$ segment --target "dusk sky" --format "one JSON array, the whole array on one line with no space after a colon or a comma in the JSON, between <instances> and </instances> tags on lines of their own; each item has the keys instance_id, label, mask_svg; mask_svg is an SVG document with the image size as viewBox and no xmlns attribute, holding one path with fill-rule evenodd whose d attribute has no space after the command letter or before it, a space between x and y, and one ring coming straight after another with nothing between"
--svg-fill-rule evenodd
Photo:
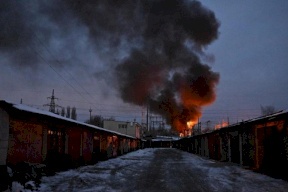
<instances>
[{"instance_id":1,"label":"dusk sky","mask_svg":"<svg viewBox=\"0 0 288 192\"><path fill-rule=\"evenodd\" d=\"M92 115L112 116L118 119L131 121L135 118L141 123L142 110L145 116L145 108L123 102L118 91L114 88L115 82L106 77L114 76L107 66L113 66L114 59L111 55L111 49L116 54L118 58L127 55L123 45L111 48L108 52L103 44L105 37L92 39L88 37L88 28L81 24L75 19L65 22L70 16L61 3L56 9L52 3L36 3L32 0L19 3L13 0L9 3L1 1L4 5L0 10L0 23L4 28L0 34L0 99L18 103L23 99L23 103L45 109L42 105L49 102L48 98L54 88L58 105L65 107L69 105L77 108L78 118L81 122L89 118L89 107L93 109ZM218 39L207 45L204 50L206 57L202 58L214 71L220 73L220 80L216 88L217 99L213 104L203 107L203 115L200 121L205 122L209 120L214 124L229 117L229 121L233 123L262 115L261 114L260 106L272 105L278 110L288 109L288 65L287 61L288 49L288 1L284 0L272 1L253 0L229 1L201 0L202 5L213 12L220 24ZM26 41L18 41L21 37ZM102 41L98 44L94 45L96 41Z\"/></svg>"}]
</instances>

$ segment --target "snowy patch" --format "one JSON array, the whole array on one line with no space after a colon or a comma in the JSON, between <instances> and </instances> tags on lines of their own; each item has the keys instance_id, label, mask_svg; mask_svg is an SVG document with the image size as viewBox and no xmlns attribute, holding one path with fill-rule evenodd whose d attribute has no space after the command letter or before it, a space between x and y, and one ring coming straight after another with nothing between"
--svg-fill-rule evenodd
<instances>
[{"instance_id":1,"label":"snowy patch","mask_svg":"<svg viewBox=\"0 0 288 192\"><path fill-rule=\"evenodd\" d=\"M43 177L40 186L39 191L91 192L97 191L106 192L130 191L200 191L242 191L249 192L266 191L285 192L288 188L288 183L282 180L272 178L268 176L256 173L242 168L233 164L214 161L206 159L196 155L174 149L156 149L154 148L135 151L117 158L107 160L94 165L84 167L59 173L54 176L48 177ZM24 187L14 181L13 186L14 191L32 191L30 190L24 190ZM33 182L31 185L33 190Z\"/></svg>"},{"instance_id":2,"label":"snowy patch","mask_svg":"<svg viewBox=\"0 0 288 192\"><path fill-rule=\"evenodd\" d=\"M254 171L244 169L239 166L227 163L204 159L204 158L191 154L185 152L183 155L183 159L188 162L189 162L189 166L192 171L196 166L203 173L209 184L214 191L223 191L224 188L227 191L243 191L247 192L264 191L277 191L277 192L281 191L285 192L288 188L288 183L284 181L279 179L275 179L268 176L253 172Z\"/></svg>"},{"instance_id":3,"label":"snowy patch","mask_svg":"<svg viewBox=\"0 0 288 192\"><path fill-rule=\"evenodd\" d=\"M140 150L133 152L127 154L120 157L97 163L97 164L89 166L81 167L80 168L59 173L54 176L50 177L44 177L40 186L39 191L79 191L83 192L98 191L121 191L121 187L125 184L125 179L122 177L126 175L131 175L132 178L138 175L133 175L141 169L145 164L149 164L151 162L151 158L153 158L154 149L148 149L144 150Z\"/></svg>"}]
</instances>

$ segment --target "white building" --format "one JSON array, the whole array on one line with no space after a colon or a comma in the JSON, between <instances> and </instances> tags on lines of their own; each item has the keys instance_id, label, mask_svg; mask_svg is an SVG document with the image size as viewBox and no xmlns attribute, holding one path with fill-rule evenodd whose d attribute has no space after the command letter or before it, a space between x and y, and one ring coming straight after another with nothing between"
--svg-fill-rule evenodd
<instances>
[{"instance_id":1,"label":"white building","mask_svg":"<svg viewBox=\"0 0 288 192\"><path fill-rule=\"evenodd\" d=\"M110 130L118 132L124 134L134 137L139 138L141 137L141 125L139 123L135 122L118 121L112 120L104 120L103 125L104 128Z\"/></svg>"}]
</instances>

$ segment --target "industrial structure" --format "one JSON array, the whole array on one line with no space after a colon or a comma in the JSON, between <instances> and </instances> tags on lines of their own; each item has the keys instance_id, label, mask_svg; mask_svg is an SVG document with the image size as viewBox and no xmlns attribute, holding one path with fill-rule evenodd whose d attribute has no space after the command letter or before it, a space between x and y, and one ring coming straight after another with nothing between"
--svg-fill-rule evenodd
<instances>
[{"instance_id":1,"label":"industrial structure","mask_svg":"<svg viewBox=\"0 0 288 192\"><path fill-rule=\"evenodd\" d=\"M138 123L134 121L135 122L124 121L108 120L104 120L103 123L103 128L109 130L118 132L124 134L140 139L142 130L142 126Z\"/></svg>"}]
</instances>

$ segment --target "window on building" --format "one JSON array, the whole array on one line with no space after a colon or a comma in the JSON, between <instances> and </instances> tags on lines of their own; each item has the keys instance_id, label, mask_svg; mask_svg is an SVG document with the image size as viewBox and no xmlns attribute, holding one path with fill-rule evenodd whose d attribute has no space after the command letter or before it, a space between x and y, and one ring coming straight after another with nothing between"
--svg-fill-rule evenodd
<instances>
[{"instance_id":1,"label":"window on building","mask_svg":"<svg viewBox=\"0 0 288 192\"><path fill-rule=\"evenodd\" d=\"M123 128L121 129L126 129L127 128L127 124L118 124L118 128L120 129Z\"/></svg>"}]
</instances>

